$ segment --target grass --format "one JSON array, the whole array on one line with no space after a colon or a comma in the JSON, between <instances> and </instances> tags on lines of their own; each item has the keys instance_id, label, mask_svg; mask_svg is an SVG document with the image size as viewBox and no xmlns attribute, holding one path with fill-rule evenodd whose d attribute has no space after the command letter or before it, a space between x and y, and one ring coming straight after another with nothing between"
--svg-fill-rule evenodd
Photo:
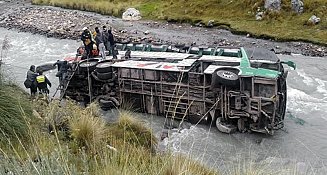
<instances>
[{"instance_id":1,"label":"grass","mask_svg":"<svg viewBox=\"0 0 327 175\"><path fill-rule=\"evenodd\" d=\"M24 93L15 85L11 84L7 84L1 83L0 88L0 142L4 142L3 138L6 137L10 138L11 140L15 140L17 137L21 139L27 136L26 129L27 131L27 124L30 120L29 116L32 116L32 108L30 104L24 99L28 98L28 95Z\"/></svg>"},{"instance_id":2,"label":"grass","mask_svg":"<svg viewBox=\"0 0 327 175\"><path fill-rule=\"evenodd\" d=\"M60 103L56 101L49 103L40 100L33 103L33 107L36 111L38 117L33 117L34 122L27 122L25 127L20 128L22 131L29 134L25 136L24 141L16 136L18 142L11 142L11 138L6 135L0 137L3 141L0 145L0 174L10 173L17 174L91 174L99 175L108 174L146 174L150 175L155 174L169 175L186 174L195 174L212 175L217 173L186 157L174 156L168 153L156 153L155 148L158 142L150 129L145 127L142 122L132 118L133 113L125 111L120 112L119 120L115 123L107 124L101 116L98 106L94 103L84 109L74 102L68 100L64 103ZM33 115L31 111L25 114L26 116ZM28 102L27 98L19 100Z\"/></svg>"},{"instance_id":3,"label":"grass","mask_svg":"<svg viewBox=\"0 0 327 175\"><path fill-rule=\"evenodd\" d=\"M206 1L190 0L167 1L159 0L129 0L125 1L117 0L54 0L32 0L33 4L49 5L95 12L108 15L120 16L128 7L134 7L140 10L144 19L165 20L174 22L203 23L205 26L209 20L215 20L214 25L226 28L237 34L250 34L255 37L277 40L278 41L305 41L327 46L327 12L327 1L323 0L305 0L304 13L299 15L292 12L290 1L283 1L281 12L265 12L264 20L260 21L255 21L255 15L258 8L263 9L264 0L255 1L253 0L236 1L224 0L204 0ZM314 14L321 18L321 23L317 25L307 25L307 20Z\"/></svg>"}]
</instances>

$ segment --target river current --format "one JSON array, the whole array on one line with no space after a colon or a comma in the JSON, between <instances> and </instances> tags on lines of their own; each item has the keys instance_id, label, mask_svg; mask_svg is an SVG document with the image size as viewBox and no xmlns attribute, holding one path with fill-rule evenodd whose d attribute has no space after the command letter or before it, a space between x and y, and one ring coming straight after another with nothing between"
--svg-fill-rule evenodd
<instances>
[{"instance_id":1,"label":"river current","mask_svg":"<svg viewBox=\"0 0 327 175\"><path fill-rule=\"evenodd\" d=\"M308 57L300 55L279 55L280 59L285 60L293 60L297 65L297 69L290 71L287 79L288 87L287 113L285 119L285 127L281 130L277 131L274 136L268 136L261 134L237 133L229 135L221 133L215 128L211 128L206 125L198 125L172 134L171 136L160 143L162 149L169 149L176 153L181 153L190 155L198 161L211 167L218 169L223 174L233 172L242 172L255 170L275 174L327 174L327 71L327 58L313 57ZM27 70L31 64L40 65L48 62L50 63L76 52L76 48L82 43L71 40L62 40L26 33L20 33L16 31L0 28L0 44L2 44L3 38L7 35L12 46L8 51L3 61L4 62L3 69L11 80L23 87L23 82L25 79ZM163 128L165 118L149 115L139 114L139 118L143 119L145 123L152 127L155 133L159 136ZM52 83L51 92L54 93L59 81L55 76L56 70L45 73Z\"/></svg>"}]
</instances>

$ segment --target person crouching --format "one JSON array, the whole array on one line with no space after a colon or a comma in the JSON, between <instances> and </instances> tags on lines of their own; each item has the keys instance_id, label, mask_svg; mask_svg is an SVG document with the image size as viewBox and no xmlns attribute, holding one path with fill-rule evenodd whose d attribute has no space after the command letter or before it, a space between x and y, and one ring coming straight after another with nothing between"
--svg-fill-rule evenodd
<instances>
[{"instance_id":1,"label":"person crouching","mask_svg":"<svg viewBox=\"0 0 327 175\"><path fill-rule=\"evenodd\" d=\"M39 75L36 78L37 82L37 86L39 90L40 94L44 94L46 97L49 93L49 90L47 86L48 84L50 88L51 87L51 83L45 75L43 75L43 71L39 70L41 71L38 71Z\"/></svg>"}]
</instances>

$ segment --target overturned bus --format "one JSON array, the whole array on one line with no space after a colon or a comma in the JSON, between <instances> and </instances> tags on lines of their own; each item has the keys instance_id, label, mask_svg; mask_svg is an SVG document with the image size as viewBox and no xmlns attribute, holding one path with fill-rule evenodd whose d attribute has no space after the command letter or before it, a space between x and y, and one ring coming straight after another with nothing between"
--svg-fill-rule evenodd
<instances>
[{"instance_id":1,"label":"overturned bus","mask_svg":"<svg viewBox=\"0 0 327 175\"><path fill-rule=\"evenodd\" d=\"M200 47L178 48L166 45L128 44L116 44L120 55L131 54L126 57L120 57L115 60L105 60L93 59L74 61L75 68L71 71L63 93L66 96L78 101L98 101L102 109L109 109L128 102L141 111L146 113L189 121L193 123L207 123L216 125L220 132L231 133L237 130L241 132L251 131L269 134L273 134L275 130L282 128L286 109L287 91L286 79L288 72L283 65L295 68L295 64L291 61L283 62L273 52L257 48L253 49L237 48L210 48Z\"/></svg>"}]
</instances>

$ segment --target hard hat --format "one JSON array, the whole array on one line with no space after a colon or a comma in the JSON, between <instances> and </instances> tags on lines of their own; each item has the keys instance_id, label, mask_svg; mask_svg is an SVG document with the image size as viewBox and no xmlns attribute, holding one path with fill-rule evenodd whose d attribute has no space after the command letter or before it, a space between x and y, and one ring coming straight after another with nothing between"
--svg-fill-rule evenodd
<instances>
[{"instance_id":1,"label":"hard hat","mask_svg":"<svg viewBox=\"0 0 327 175\"><path fill-rule=\"evenodd\" d=\"M82 29L83 31L88 29L89 28L85 27Z\"/></svg>"}]
</instances>

